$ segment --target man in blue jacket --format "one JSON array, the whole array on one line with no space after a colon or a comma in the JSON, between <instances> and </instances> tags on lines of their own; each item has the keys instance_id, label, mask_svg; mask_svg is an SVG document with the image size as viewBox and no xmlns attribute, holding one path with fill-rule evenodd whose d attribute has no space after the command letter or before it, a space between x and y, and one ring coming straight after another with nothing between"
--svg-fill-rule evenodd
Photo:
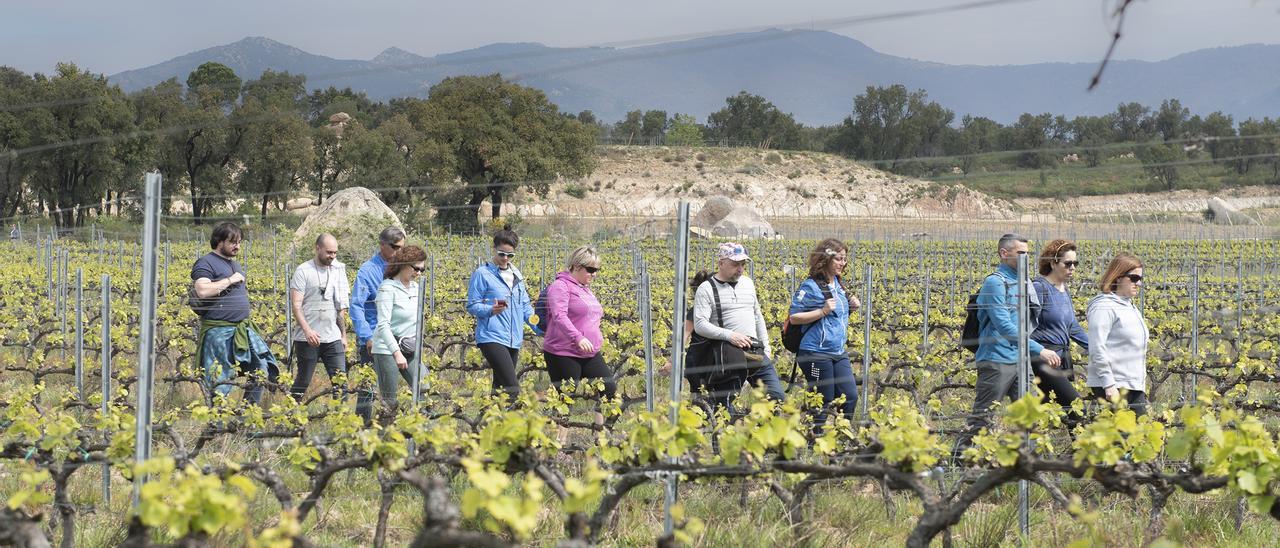
<instances>
[{"instance_id":1,"label":"man in blue jacket","mask_svg":"<svg viewBox=\"0 0 1280 548\"><path fill-rule=\"evenodd\" d=\"M1029 280L1018 280L1017 271L1018 257L1028 253L1028 239L1017 234L1005 234L999 239L997 252L1001 262L997 271L986 277L977 297L977 313L980 327L979 346L975 354L975 364L978 374L975 390L975 402L965 430L957 442L955 452L959 454L970 445L972 437L990 424L990 406L1007 396L1011 399L1016 398L1018 363L1018 299L1025 294L1032 300L1032 307L1038 301L1034 290L1028 292ZM1038 342L1028 339L1030 354L1038 354L1050 367L1057 367L1060 359L1056 352L1045 348ZM1029 325L1028 336L1034 327Z\"/></svg>"},{"instance_id":2,"label":"man in blue jacket","mask_svg":"<svg viewBox=\"0 0 1280 548\"><path fill-rule=\"evenodd\" d=\"M369 366L372 362L372 339L373 329L377 324L377 314L375 301L378 289L384 278L384 274L387 263L405 243L406 236L402 229L395 227L388 227L379 234L379 249L370 259L363 263L358 271L350 299L350 315L356 335L359 356L357 363ZM361 391L357 398L356 410L358 415L365 419L366 425L370 422L372 411L373 391Z\"/></svg>"}]
</instances>

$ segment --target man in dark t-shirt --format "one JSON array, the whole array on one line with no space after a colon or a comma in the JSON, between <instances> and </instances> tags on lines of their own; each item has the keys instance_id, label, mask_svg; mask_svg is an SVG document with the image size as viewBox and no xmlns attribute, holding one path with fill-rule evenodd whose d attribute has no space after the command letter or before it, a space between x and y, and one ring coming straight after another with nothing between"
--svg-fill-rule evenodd
<instances>
[{"instance_id":1,"label":"man in dark t-shirt","mask_svg":"<svg viewBox=\"0 0 1280 548\"><path fill-rule=\"evenodd\" d=\"M231 380L238 372L249 373L261 370L269 380L274 381L278 371L278 365L268 346L258 334L250 319L250 306L244 269L235 259L240 247L243 232L235 223L225 222L215 227L209 243L213 251L197 259L191 273L195 296L202 301L197 311L201 318L197 350L197 362L204 368L207 385L216 393L226 396L232 388ZM246 387L246 400L256 403L261 399L262 387L256 380L251 380Z\"/></svg>"},{"instance_id":2,"label":"man in dark t-shirt","mask_svg":"<svg viewBox=\"0 0 1280 548\"><path fill-rule=\"evenodd\" d=\"M239 241L232 244L223 241L219 249L200 257L194 264L191 274L192 281L197 283L197 291L200 292L200 285L212 290L226 284L226 288L217 292L213 297L205 298L202 318L206 320L217 320L235 323L247 319L250 314L250 308L243 267L233 258L239 249Z\"/></svg>"}]
</instances>

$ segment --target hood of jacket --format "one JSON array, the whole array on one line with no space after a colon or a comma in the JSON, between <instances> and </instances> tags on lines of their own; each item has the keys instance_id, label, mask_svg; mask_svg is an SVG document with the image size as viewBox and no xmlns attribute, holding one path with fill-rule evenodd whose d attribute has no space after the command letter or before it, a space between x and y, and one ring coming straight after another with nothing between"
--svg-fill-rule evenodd
<instances>
[{"instance_id":1,"label":"hood of jacket","mask_svg":"<svg viewBox=\"0 0 1280 548\"><path fill-rule=\"evenodd\" d=\"M587 287L577 281L570 272L562 271L557 274L555 279L558 281L562 280L566 281L576 287L584 288Z\"/></svg>"},{"instance_id":2,"label":"hood of jacket","mask_svg":"<svg viewBox=\"0 0 1280 548\"><path fill-rule=\"evenodd\" d=\"M1099 293L1090 299L1087 306L1091 309L1095 306L1102 303L1113 305L1118 305L1126 307L1132 307L1133 304L1131 299L1119 296L1113 293Z\"/></svg>"}]
</instances>

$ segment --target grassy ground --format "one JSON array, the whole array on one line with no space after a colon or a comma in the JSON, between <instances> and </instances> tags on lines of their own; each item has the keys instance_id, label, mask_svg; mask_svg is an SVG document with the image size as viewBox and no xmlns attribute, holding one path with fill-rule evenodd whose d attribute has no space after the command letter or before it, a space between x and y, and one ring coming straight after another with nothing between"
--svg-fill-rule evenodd
<instances>
[{"instance_id":1,"label":"grassy ground","mask_svg":"<svg viewBox=\"0 0 1280 548\"><path fill-rule=\"evenodd\" d=\"M918 501L904 493L883 494L879 483L869 480L826 482L815 487L804 511L804 523L792 527L764 478L680 485L680 499L688 516L701 518L706 528L695 536L695 545L713 547L830 546L902 546L921 510ZM1105 493L1089 481L1064 478L1057 484L1068 495L1081 497L1090 518L1077 520L1056 505L1039 486L1031 486L1031 546L1066 546L1079 539L1090 539L1097 546L1141 546L1150 506L1145 494L1136 499ZM1270 546L1280 535L1280 522L1246 511L1237 530L1237 500L1222 493L1195 495L1178 493L1170 501L1162 539L1172 545ZM379 486L373 472L359 470L341 473L332 481L319 506L303 524L305 536L319 546L365 546L373 543L379 507ZM102 502L100 467L78 471L72 482L71 497L79 512L76 546L111 546L123 541L132 485L118 474L113 477L111 503ZM1008 545L1018 540L1017 485L1006 485L974 505L951 533L956 547L992 547ZM621 505L602 544L606 546L648 546L663 533L663 486L654 483L632 490ZM289 470L274 441L264 444L224 435L207 446L201 461L216 464L224 461L279 463L275 470ZM389 517L387 539L389 546L405 545L415 536L421 519L421 499L408 487L397 490ZM564 525L558 504L550 500L530 545L555 546L564 536ZM251 528L256 532L275 524L280 507L264 489L249 506ZM305 475L283 472L297 500L309 489ZM185 390L161 391L157 406L192 396ZM214 546L239 546L242 536L228 535L213 539ZM16 479L0 471L0 492L12 490ZM51 395L68 389L67 383L51 379ZM570 442L588 442L589 433L573 432ZM198 425L184 423L179 430L191 437ZM0 384L0 394L20 380L11 378ZM454 479L455 492L462 492L464 480ZM561 465L576 469L577 463L569 460ZM953 481L959 472L949 472L946 481ZM467 527L479 529L480 523L465 523ZM327 383L318 377L316 390Z\"/></svg>"}]
</instances>

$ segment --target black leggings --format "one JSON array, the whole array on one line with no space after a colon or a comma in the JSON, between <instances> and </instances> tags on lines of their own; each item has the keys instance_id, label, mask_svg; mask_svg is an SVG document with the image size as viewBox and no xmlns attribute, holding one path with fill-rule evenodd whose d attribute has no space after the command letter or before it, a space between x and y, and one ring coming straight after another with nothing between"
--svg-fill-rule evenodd
<instances>
[{"instance_id":1,"label":"black leggings","mask_svg":"<svg viewBox=\"0 0 1280 548\"><path fill-rule=\"evenodd\" d=\"M519 360L519 348L511 348L499 343L482 343L477 345L486 361L493 371L493 388L494 392L501 390L507 392L513 401L519 395L519 383L517 377L516 370Z\"/></svg>"},{"instance_id":2,"label":"black leggings","mask_svg":"<svg viewBox=\"0 0 1280 548\"><path fill-rule=\"evenodd\" d=\"M1066 422L1069 427L1083 418L1072 410L1072 403L1081 397L1072 382L1073 374L1070 351L1056 347L1045 347L1057 353L1062 360L1061 368L1056 368L1048 365L1037 355L1031 356L1031 363L1034 375L1040 380L1040 388L1044 395L1042 401L1048 402L1052 400L1061 405L1067 413Z\"/></svg>"},{"instance_id":3,"label":"black leggings","mask_svg":"<svg viewBox=\"0 0 1280 548\"><path fill-rule=\"evenodd\" d=\"M616 392L616 384L611 371L604 361L600 352L589 358L584 358L554 355L544 351L543 353L549 375L553 384L559 388L563 381L572 380L577 383L584 378L602 378L605 386L604 397L613 397Z\"/></svg>"},{"instance_id":4,"label":"black leggings","mask_svg":"<svg viewBox=\"0 0 1280 548\"><path fill-rule=\"evenodd\" d=\"M1143 416L1147 414L1147 409L1149 402L1147 395L1144 391L1128 390L1121 390L1122 396L1128 404L1130 410L1134 411L1137 416ZM1106 402L1105 393L1105 389L1101 387L1090 387L1092 398Z\"/></svg>"}]
</instances>

